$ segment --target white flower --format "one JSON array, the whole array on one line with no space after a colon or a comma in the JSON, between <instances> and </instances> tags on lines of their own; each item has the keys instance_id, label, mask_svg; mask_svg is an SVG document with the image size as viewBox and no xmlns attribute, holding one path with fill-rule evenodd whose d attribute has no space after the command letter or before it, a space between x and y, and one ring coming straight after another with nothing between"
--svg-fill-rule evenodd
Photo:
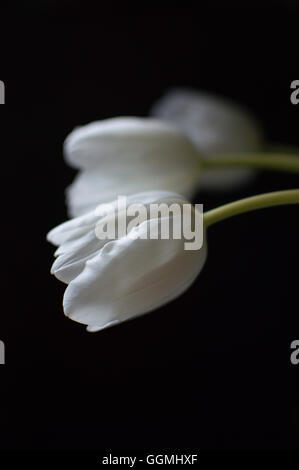
<instances>
[{"instance_id":1,"label":"white flower","mask_svg":"<svg viewBox=\"0 0 299 470\"><path fill-rule=\"evenodd\" d=\"M94 122L75 129L67 138L64 145L65 160L71 165L81 170L66 192L68 211L70 216L78 216L94 208L101 203L115 199L119 195L126 195L149 190L165 190L178 192L189 198L192 197L195 184L198 177L200 162L199 152L189 139L172 125L155 119L147 118L120 117Z\"/></svg>"},{"instance_id":2,"label":"white flower","mask_svg":"<svg viewBox=\"0 0 299 470\"><path fill-rule=\"evenodd\" d=\"M262 133L260 127L251 115L244 109L226 99L215 97L204 92L199 92L182 88L177 88L170 91L153 105L151 114L158 118L174 124L191 139L206 159L211 155L249 152L259 150L262 144ZM213 169L204 171L200 177L200 188L213 190L229 188L239 185L248 181L255 175L255 171L250 169Z\"/></svg>"},{"instance_id":3,"label":"white flower","mask_svg":"<svg viewBox=\"0 0 299 470\"><path fill-rule=\"evenodd\" d=\"M114 240L98 240L95 229L99 219L99 206L96 211L92 211L77 218L72 219L53 229L48 235L48 240L59 247L56 252L57 258L52 267L52 273L59 279L68 284L63 303L65 314L73 320L88 325L88 331L96 331L154 310L179 296L191 285L203 267L207 253L205 240L201 250L184 250L185 239L159 239L141 238L149 229L156 228L160 234L160 218L149 217L125 235ZM185 200L179 195L161 191L153 191L131 196L127 199L127 204L142 204L148 207L152 203L185 204Z\"/></svg>"}]
</instances>

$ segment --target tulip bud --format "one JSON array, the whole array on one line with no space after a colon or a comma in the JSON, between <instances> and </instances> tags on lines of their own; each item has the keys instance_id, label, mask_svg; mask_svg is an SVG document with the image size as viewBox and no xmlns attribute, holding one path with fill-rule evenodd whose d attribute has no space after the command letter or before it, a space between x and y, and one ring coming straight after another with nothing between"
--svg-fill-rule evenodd
<instances>
[{"instance_id":1,"label":"tulip bud","mask_svg":"<svg viewBox=\"0 0 299 470\"><path fill-rule=\"evenodd\" d=\"M165 190L178 192L189 198L193 195L194 185L198 177L200 158L198 151L191 141L171 124L148 118L119 117L95 122L75 129L67 138L64 145L65 160L71 165L81 170L66 192L67 203L70 216L77 216L95 208L98 204L113 200L119 195L126 195L149 190Z\"/></svg>"},{"instance_id":2,"label":"tulip bud","mask_svg":"<svg viewBox=\"0 0 299 470\"><path fill-rule=\"evenodd\" d=\"M192 140L205 159L209 160L209 155L241 153L259 150L262 144L262 132L257 122L245 109L225 99L216 97L207 93L178 88L171 90L164 96L156 102L151 111L152 115L174 125ZM250 181L255 174L254 170L242 168L243 169L222 169L205 170L200 177L200 188L213 190L229 188Z\"/></svg>"},{"instance_id":3,"label":"tulip bud","mask_svg":"<svg viewBox=\"0 0 299 470\"><path fill-rule=\"evenodd\" d=\"M115 240L104 240L97 237L97 224L103 222L102 206L82 216L71 220L53 229L48 235L48 240L59 247L56 252L57 258L52 267L52 272L59 279L68 283L63 302L65 314L75 321L88 325L88 331L97 331L141 315L156 309L176 298L186 290L193 282L203 267L206 259L207 251L205 239L200 249L190 250L185 247L186 240L183 236L164 239L160 236L153 239L148 235L153 233L161 235L162 223L175 217L170 213L164 217L152 216L152 205L169 204L183 208L187 201L177 194L160 191L153 191L131 196L127 199L127 208L133 204L143 204L146 210L146 217L120 237L117 233ZM116 206L115 200L106 211L105 221L110 220ZM196 209L191 205L193 217ZM128 228L132 222L131 218Z\"/></svg>"}]
</instances>

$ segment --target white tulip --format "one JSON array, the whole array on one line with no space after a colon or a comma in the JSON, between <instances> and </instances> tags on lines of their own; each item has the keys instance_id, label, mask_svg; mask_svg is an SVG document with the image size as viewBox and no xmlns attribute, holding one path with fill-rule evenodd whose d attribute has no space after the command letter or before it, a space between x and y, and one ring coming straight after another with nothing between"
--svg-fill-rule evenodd
<instances>
[{"instance_id":1,"label":"white tulip","mask_svg":"<svg viewBox=\"0 0 299 470\"><path fill-rule=\"evenodd\" d=\"M64 145L65 160L71 165L81 170L66 192L68 211L70 216L78 216L94 208L101 203L115 199L119 195L126 195L149 190L166 190L180 193L188 198L192 197L200 166L200 157L197 149L187 137L179 131L173 125L150 118L119 117L95 122L75 129L67 138Z\"/></svg>"},{"instance_id":2,"label":"white tulip","mask_svg":"<svg viewBox=\"0 0 299 470\"><path fill-rule=\"evenodd\" d=\"M249 152L259 150L262 144L262 133L260 127L251 115L244 109L226 99L215 97L207 93L178 88L170 91L153 106L151 114L156 117L176 125L178 129L186 134L193 142L206 159L211 155ZM205 170L200 177L200 188L213 190L229 188L250 181L255 174L253 169L217 169Z\"/></svg>"},{"instance_id":3,"label":"white tulip","mask_svg":"<svg viewBox=\"0 0 299 470\"><path fill-rule=\"evenodd\" d=\"M96 226L99 220L99 208L77 218L72 219L53 229L48 235L48 240L59 247L56 252L57 258L52 267L52 273L59 279L68 284L64 297L63 303L65 314L73 320L88 325L88 331L97 331L154 310L176 298L186 290L193 282L203 267L206 259L207 249L205 239L201 249L190 251L184 249L184 238L176 239L160 239L141 238L152 228L160 230L161 218L148 217L125 235L114 240L99 240L96 235ZM127 197L127 204L142 204L147 207L151 204L171 203L186 204L185 200L179 195L161 191L152 191Z\"/></svg>"}]
</instances>

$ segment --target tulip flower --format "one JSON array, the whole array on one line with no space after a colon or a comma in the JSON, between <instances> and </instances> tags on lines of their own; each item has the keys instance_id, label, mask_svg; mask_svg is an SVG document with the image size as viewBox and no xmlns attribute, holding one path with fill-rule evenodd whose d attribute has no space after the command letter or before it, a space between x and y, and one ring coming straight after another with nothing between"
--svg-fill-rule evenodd
<instances>
[{"instance_id":1,"label":"tulip flower","mask_svg":"<svg viewBox=\"0 0 299 470\"><path fill-rule=\"evenodd\" d=\"M209 162L209 156L235 154L239 154L258 151L262 145L262 133L260 127L256 121L245 109L225 99L216 97L207 93L198 91L178 88L170 91L153 105L151 114L155 117L176 125L178 129L186 134L197 147L204 158ZM221 190L249 182L255 174L254 170L247 168L222 168L220 169L207 169L200 175L200 189Z\"/></svg>"},{"instance_id":2,"label":"tulip flower","mask_svg":"<svg viewBox=\"0 0 299 470\"><path fill-rule=\"evenodd\" d=\"M98 121L75 129L67 138L64 145L65 160L72 166L81 170L66 192L69 216L78 216L93 209L99 204L116 199L118 195L127 195L150 190L167 190L182 194L188 198L192 197L195 188L200 166L200 158L198 150L189 139L170 124L149 118L122 117Z\"/></svg>"},{"instance_id":3,"label":"tulip flower","mask_svg":"<svg viewBox=\"0 0 299 470\"><path fill-rule=\"evenodd\" d=\"M153 217L147 210L153 204L176 204L181 207L188 202L177 194L160 191L151 191L127 197L127 208L135 204L142 204L146 209L146 218L120 237L117 233L115 240L99 239L97 232L98 224L108 225L116 207L116 201L109 205L107 210L105 204L99 205L97 209L59 225L48 234L48 240L58 247L56 254L57 258L52 267L52 273L59 279L68 284L64 296L63 304L65 314L73 320L88 325L88 331L94 332L152 311L171 301L184 292L193 282L203 267L206 259L207 249L205 240L198 251L185 249L185 240L183 236L179 238L171 237L164 239L157 237L153 239L147 236L149 231L160 234L162 217ZM194 207L191 214L195 215Z\"/></svg>"},{"instance_id":4,"label":"tulip flower","mask_svg":"<svg viewBox=\"0 0 299 470\"><path fill-rule=\"evenodd\" d=\"M68 284L63 303L65 314L73 320L87 325L87 331L95 332L149 312L162 306L179 296L193 283L205 264L207 253L206 230L216 223L230 217L250 211L283 204L299 204L299 190L295 189L258 195L230 203L204 213L203 242L199 250L186 250L184 237L163 239L158 237L153 239L148 237L148 232L152 229L159 234L161 229L160 225L162 218L148 216L139 224L133 226L127 233L112 240L103 239L97 235L97 224L107 224L111 215L106 208L106 215L102 216L101 205L95 210L66 222L53 229L48 235L48 240L58 247L56 253L57 259L52 266L52 273L59 279ZM169 192L153 191L128 197L128 205L141 204L147 208L152 204L173 203L183 206L186 202L181 196ZM112 203L109 208L113 213L116 204Z\"/></svg>"}]
</instances>

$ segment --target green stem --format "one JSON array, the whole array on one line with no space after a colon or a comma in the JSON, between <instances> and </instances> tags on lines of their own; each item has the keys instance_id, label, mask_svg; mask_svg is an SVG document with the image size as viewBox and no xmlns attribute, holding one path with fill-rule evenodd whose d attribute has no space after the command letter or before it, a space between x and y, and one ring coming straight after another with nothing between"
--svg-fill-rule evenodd
<instances>
[{"instance_id":1,"label":"green stem","mask_svg":"<svg viewBox=\"0 0 299 470\"><path fill-rule=\"evenodd\" d=\"M299 203L299 189L295 189L291 190L287 190L262 194L250 197L233 202L208 211L204 213L204 223L206 227L215 224L215 223L233 216L255 210L273 206L288 204L294 204Z\"/></svg>"},{"instance_id":2,"label":"green stem","mask_svg":"<svg viewBox=\"0 0 299 470\"><path fill-rule=\"evenodd\" d=\"M287 153L272 153L263 152L257 153L228 154L218 154L213 156L209 156L209 158L202 161L200 166L204 169L209 169L223 167L251 167L286 171L299 173L299 155Z\"/></svg>"}]
</instances>

